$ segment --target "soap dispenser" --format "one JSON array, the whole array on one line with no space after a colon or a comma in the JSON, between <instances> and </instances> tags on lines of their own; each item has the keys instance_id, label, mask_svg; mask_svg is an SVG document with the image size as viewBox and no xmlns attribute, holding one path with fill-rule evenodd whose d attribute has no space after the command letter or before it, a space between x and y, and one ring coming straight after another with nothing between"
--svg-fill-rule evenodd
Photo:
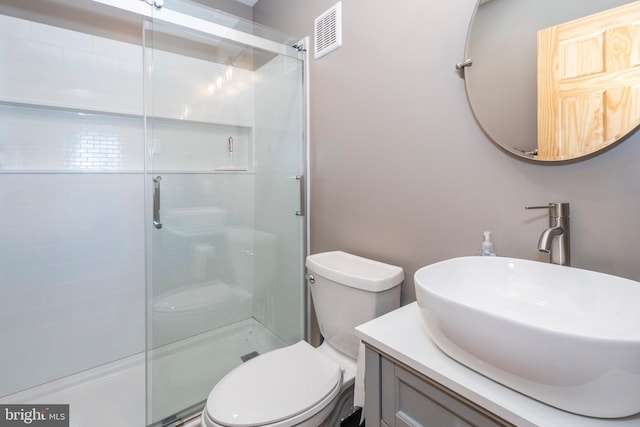
<instances>
[{"instance_id":1,"label":"soap dispenser","mask_svg":"<svg viewBox=\"0 0 640 427\"><path fill-rule=\"evenodd\" d=\"M496 256L496 253L494 251L493 243L491 242L490 237L491 232L489 231L484 231L484 240L482 244L481 253L482 256Z\"/></svg>"}]
</instances>

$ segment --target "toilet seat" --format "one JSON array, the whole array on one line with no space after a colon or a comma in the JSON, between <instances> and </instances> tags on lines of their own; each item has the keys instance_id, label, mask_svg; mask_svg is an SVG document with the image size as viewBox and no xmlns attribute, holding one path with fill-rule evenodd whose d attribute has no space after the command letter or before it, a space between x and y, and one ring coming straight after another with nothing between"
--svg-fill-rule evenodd
<instances>
[{"instance_id":1,"label":"toilet seat","mask_svg":"<svg viewBox=\"0 0 640 427\"><path fill-rule=\"evenodd\" d=\"M237 303L245 300L249 300L251 296L248 292L240 288L230 286L219 280L214 280L209 282L200 283L190 286L182 287L159 295L153 305L153 312L160 314L172 314L190 312L197 312L214 310L221 306Z\"/></svg>"},{"instance_id":2,"label":"toilet seat","mask_svg":"<svg viewBox=\"0 0 640 427\"><path fill-rule=\"evenodd\" d=\"M285 426L295 425L322 411L325 407L333 402L341 388L343 371L338 364L304 341L300 341L296 344L270 352L244 363L225 376L214 388L208 398L203 419L208 419L214 425L233 427L250 427L270 425Z\"/></svg>"}]
</instances>

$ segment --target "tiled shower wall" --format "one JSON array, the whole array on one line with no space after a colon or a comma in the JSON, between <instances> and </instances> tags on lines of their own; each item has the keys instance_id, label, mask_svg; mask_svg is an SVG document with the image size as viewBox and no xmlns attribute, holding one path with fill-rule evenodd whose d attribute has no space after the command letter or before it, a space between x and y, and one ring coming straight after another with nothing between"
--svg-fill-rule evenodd
<instances>
[{"instance_id":1,"label":"tiled shower wall","mask_svg":"<svg viewBox=\"0 0 640 427\"><path fill-rule=\"evenodd\" d=\"M12 17L0 16L0 96L2 100L63 107L132 114L141 114L143 105L142 90L143 71L141 46L126 43Z\"/></svg>"},{"instance_id":2,"label":"tiled shower wall","mask_svg":"<svg viewBox=\"0 0 640 427\"><path fill-rule=\"evenodd\" d=\"M143 134L143 121L141 117L109 115L66 111L7 104L0 104L0 170L23 171L142 171L144 166Z\"/></svg>"},{"instance_id":3,"label":"tiled shower wall","mask_svg":"<svg viewBox=\"0 0 640 427\"><path fill-rule=\"evenodd\" d=\"M0 396L116 360L144 350L145 313L144 234L144 134L142 114L142 47L12 17L0 16L0 337L3 344L0 348Z\"/></svg>"},{"instance_id":4,"label":"tiled shower wall","mask_svg":"<svg viewBox=\"0 0 640 427\"><path fill-rule=\"evenodd\" d=\"M12 17L0 16L0 343L0 397L36 385L143 351L145 346L144 194L143 63L143 47ZM218 198L216 188L233 194L233 183L222 186L210 172L230 164L251 169L252 145L253 95L249 71L238 71L234 78L245 83L241 100L242 120L235 122L231 111L205 108L212 100L206 98L207 79L224 72L224 66L166 53L163 64L154 70L155 85L167 85L156 94L172 101L157 105L153 131L155 168L173 173L190 172L187 184L199 189L191 201L188 188L171 188L181 199L181 206L195 206ZM179 121L187 110L201 123L191 127ZM234 137L234 159L230 159L227 144L229 135ZM181 79L180 70L188 70L199 77L192 80ZM250 188L243 179L238 190ZM228 172L218 176L231 182ZM166 183L183 181L169 178Z\"/></svg>"},{"instance_id":5,"label":"tiled shower wall","mask_svg":"<svg viewBox=\"0 0 640 427\"><path fill-rule=\"evenodd\" d=\"M142 174L15 174L5 173L0 176L0 316L0 370L3 380L0 384L0 396L140 352L144 350L144 247L142 202L143 198Z\"/></svg>"}]
</instances>

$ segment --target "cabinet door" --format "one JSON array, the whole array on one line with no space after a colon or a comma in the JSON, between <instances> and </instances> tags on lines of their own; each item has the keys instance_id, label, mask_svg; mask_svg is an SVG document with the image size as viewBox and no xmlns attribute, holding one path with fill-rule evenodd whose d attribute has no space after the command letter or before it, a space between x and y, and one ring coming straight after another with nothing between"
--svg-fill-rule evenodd
<instances>
[{"instance_id":1,"label":"cabinet door","mask_svg":"<svg viewBox=\"0 0 640 427\"><path fill-rule=\"evenodd\" d=\"M484 427L507 426L512 425L424 376L407 368L367 347L366 356L366 370L365 387L366 399L364 411L367 427L462 427L473 426Z\"/></svg>"},{"instance_id":2,"label":"cabinet door","mask_svg":"<svg viewBox=\"0 0 640 427\"><path fill-rule=\"evenodd\" d=\"M458 397L444 391L395 364L395 402L394 425L398 427L450 427L497 426L505 425L494 420Z\"/></svg>"}]
</instances>

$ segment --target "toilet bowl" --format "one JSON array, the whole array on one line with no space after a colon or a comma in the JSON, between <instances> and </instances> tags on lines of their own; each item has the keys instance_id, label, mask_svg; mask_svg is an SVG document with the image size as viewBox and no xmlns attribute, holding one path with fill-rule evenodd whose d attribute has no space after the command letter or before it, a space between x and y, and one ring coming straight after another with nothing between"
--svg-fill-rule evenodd
<instances>
[{"instance_id":1,"label":"toilet bowl","mask_svg":"<svg viewBox=\"0 0 640 427\"><path fill-rule=\"evenodd\" d=\"M352 331L356 326L399 307L400 299L400 285L404 276L401 268L338 251L310 255L306 263L309 273L309 282L321 332L324 338L323 344L316 348L304 341L258 356L237 367L216 384L209 396L201 418L202 427L246 427L263 426L272 427L336 425L353 407L353 391L359 342Z\"/></svg>"},{"instance_id":2,"label":"toilet bowl","mask_svg":"<svg viewBox=\"0 0 640 427\"><path fill-rule=\"evenodd\" d=\"M157 347L253 317L267 328L273 327L275 317L268 296L276 282L277 254L277 239L275 235L248 228L230 227L218 233L225 238L213 244L206 237L208 232L218 225L217 220L224 217L224 211L216 208L197 208L172 211L175 217L187 217L180 222L174 221L173 225L180 228L183 237L189 232L189 238L195 239L191 244L191 276L194 283L177 286L154 297L150 309L153 316L152 343ZM228 266L223 272L221 259L228 260ZM218 276L228 278L227 282L211 276ZM192 224L186 219L197 218ZM221 211L221 217L215 216Z\"/></svg>"},{"instance_id":3,"label":"toilet bowl","mask_svg":"<svg viewBox=\"0 0 640 427\"><path fill-rule=\"evenodd\" d=\"M249 426L276 426L281 427L297 425L319 425L335 407L340 395L344 392L344 384L353 384L355 365L348 370L344 369L333 359L304 341L300 341L296 344L273 351L252 359L239 367L220 381L209 395L206 408L203 412L203 425L208 427Z\"/></svg>"},{"instance_id":4,"label":"toilet bowl","mask_svg":"<svg viewBox=\"0 0 640 427\"><path fill-rule=\"evenodd\" d=\"M219 280L210 281L182 287L162 294L153 300L152 310L153 316L153 338L154 346L160 346L252 317L252 296L246 291L237 287L230 286Z\"/></svg>"}]
</instances>

